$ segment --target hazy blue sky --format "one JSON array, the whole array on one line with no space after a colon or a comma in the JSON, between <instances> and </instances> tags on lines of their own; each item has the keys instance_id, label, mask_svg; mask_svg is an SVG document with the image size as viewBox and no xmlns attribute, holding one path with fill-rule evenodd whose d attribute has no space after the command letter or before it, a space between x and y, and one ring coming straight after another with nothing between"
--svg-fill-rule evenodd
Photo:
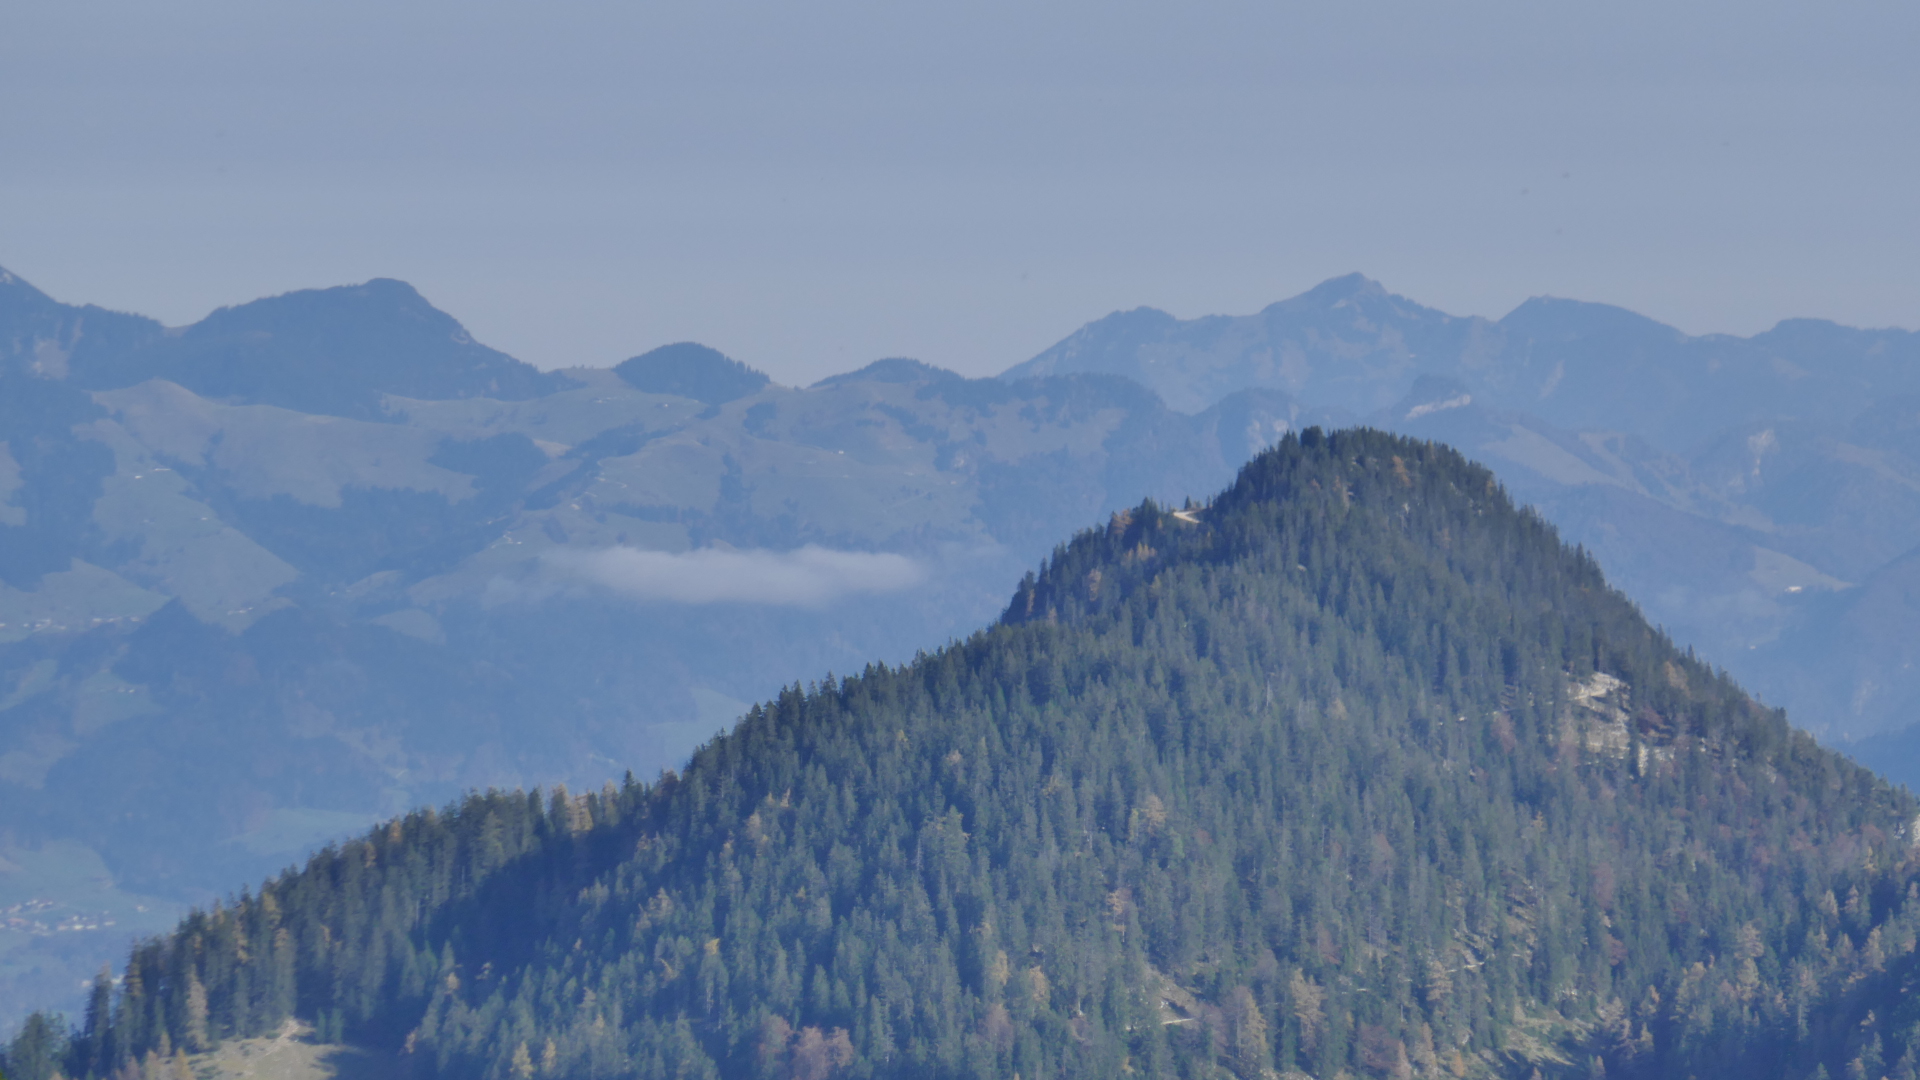
<instances>
[{"instance_id":1,"label":"hazy blue sky","mask_svg":"<svg viewBox=\"0 0 1920 1080\"><path fill-rule=\"evenodd\" d=\"M975 374L1004 369L1107 311L1148 303L1184 315L1246 312L1353 269L1418 300L1454 312L1499 316L1531 294L1621 303L1694 332L1753 332L1794 314L1872 325L1920 326L1920 3L1621 2L1055 3L572 3L4 0L0 24L0 263L56 295L190 322L216 306L300 287L400 276L492 344L541 365L607 364L666 341L696 338L795 383L888 355L909 355Z\"/></svg>"}]
</instances>

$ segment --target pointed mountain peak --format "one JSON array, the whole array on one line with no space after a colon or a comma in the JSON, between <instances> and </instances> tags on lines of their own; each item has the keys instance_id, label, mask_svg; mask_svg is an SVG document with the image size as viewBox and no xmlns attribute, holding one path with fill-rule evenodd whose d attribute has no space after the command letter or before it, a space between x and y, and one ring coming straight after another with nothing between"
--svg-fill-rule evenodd
<instances>
[{"instance_id":1,"label":"pointed mountain peak","mask_svg":"<svg viewBox=\"0 0 1920 1080\"><path fill-rule=\"evenodd\" d=\"M1270 321L1292 322L1303 319L1318 320L1330 317L1345 321L1364 309L1370 322L1384 318L1415 323L1442 325L1453 322L1453 317L1392 292L1379 282L1357 272L1326 280L1300 295L1269 304L1258 316ZM1343 315L1331 315L1337 311L1345 311Z\"/></svg>"},{"instance_id":2,"label":"pointed mountain peak","mask_svg":"<svg viewBox=\"0 0 1920 1080\"><path fill-rule=\"evenodd\" d=\"M22 308L49 309L62 305L24 279L0 266L0 308L17 310Z\"/></svg>"},{"instance_id":3,"label":"pointed mountain peak","mask_svg":"<svg viewBox=\"0 0 1920 1080\"><path fill-rule=\"evenodd\" d=\"M1327 302L1374 297L1385 297L1391 295L1382 284L1358 272L1327 279L1301 296Z\"/></svg>"}]
</instances>

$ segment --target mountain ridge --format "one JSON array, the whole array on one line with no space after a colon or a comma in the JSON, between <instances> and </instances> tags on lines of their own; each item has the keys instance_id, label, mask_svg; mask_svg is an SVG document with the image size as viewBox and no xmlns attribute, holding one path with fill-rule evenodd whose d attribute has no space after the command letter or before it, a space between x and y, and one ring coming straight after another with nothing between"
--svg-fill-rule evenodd
<instances>
[{"instance_id":1,"label":"mountain ridge","mask_svg":"<svg viewBox=\"0 0 1920 1080\"><path fill-rule=\"evenodd\" d=\"M45 377L66 380L89 391L120 389L161 377L211 399L286 407L310 413L385 419L382 395L437 399L482 396L511 401L553 392L570 385L565 376L542 372L505 354L477 344L459 323L427 302L410 284L379 277L358 285L300 290L218 309L189 326L166 330L153 320L60 303L9 272L0 316L15 324L11 358ZM104 319L117 340L109 348L95 346L86 322ZM36 339L22 340L18 322L26 321Z\"/></svg>"},{"instance_id":2,"label":"mountain ridge","mask_svg":"<svg viewBox=\"0 0 1920 1080\"><path fill-rule=\"evenodd\" d=\"M1601 354L1615 364L1654 345L1678 347L1689 382L1674 382L1676 402L1655 425L1626 428L1658 442L1688 430L1676 417L1681 409L1708 410L1694 425L1721 426L1756 418L1752 393L1726 393L1732 375L1765 389L1767 405L1817 409L1808 419L1872 404L1859 380L1899 381L1913 389L1912 363L1890 364L1891 356L1920 357L1920 333L1899 328L1857 329L1812 319L1787 319L1756 335L1689 334L1615 305L1543 296L1528 299L1497 320L1450 315L1389 292L1378 282L1352 273L1245 316L1207 316L1185 321L1150 308L1099 319L1032 359L1007 369L1006 377L1073 370L1105 371L1138 379L1182 412L1204 407L1220 387L1269 386L1362 418L1391 403L1421 374L1449 375L1519 411L1532 412L1561 427L1621 426L1633 411L1621 409L1595 366ZM1806 378L1804 344L1817 341L1838 396L1807 398L1790 389ZM1390 385L1372 392L1338 372L1358 365L1370 380L1387 379ZM1644 364L1630 372L1644 384L1661 372ZM1706 385L1716 386L1717 401L1703 394Z\"/></svg>"}]
</instances>

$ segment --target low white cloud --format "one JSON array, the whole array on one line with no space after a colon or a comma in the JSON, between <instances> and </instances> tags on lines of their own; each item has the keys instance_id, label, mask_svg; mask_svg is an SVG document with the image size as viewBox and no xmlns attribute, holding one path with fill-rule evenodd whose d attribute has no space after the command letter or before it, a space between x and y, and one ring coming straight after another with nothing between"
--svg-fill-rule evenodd
<instances>
[{"instance_id":1,"label":"low white cloud","mask_svg":"<svg viewBox=\"0 0 1920 1080\"><path fill-rule=\"evenodd\" d=\"M618 547L587 552L563 550L548 554L543 560L551 570L579 582L595 585L638 599L696 604L735 603L817 607L849 595L887 593L909 588L923 580L924 570L916 560L898 554L840 551L811 545L788 552L710 548L680 553Z\"/></svg>"}]
</instances>

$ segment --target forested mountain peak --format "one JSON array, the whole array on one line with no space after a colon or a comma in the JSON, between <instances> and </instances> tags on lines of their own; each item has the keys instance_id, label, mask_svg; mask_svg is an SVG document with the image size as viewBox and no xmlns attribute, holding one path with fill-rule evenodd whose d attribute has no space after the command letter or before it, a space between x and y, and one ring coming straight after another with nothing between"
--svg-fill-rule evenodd
<instances>
[{"instance_id":1,"label":"forested mountain peak","mask_svg":"<svg viewBox=\"0 0 1920 1080\"><path fill-rule=\"evenodd\" d=\"M1913 1076L1915 1019L1905 1001L1920 924L1909 798L1824 750L1648 626L1589 560L1449 448L1374 432L1307 430L1255 459L1218 498L1172 511L1147 502L1071 539L1023 584L998 624L911 664L789 689L696 753L684 772L583 796L491 793L391 822L134 950L117 997L104 982L64 1065L76 1077L274 1027L291 1012L335 1036L395 1048L427 1077L1489 1076Z\"/></svg>"},{"instance_id":2,"label":"forested mountain peak","mask_svg":"<svg viewBox=\"0 0 1920 1080\"><path fill-rule=\"evenodd\" d=\"M1595 620L1584 648L1565 647L1553 693L1560 703L1557 737L1591 753L1621 759L1637 770L1671 759L1677 747L1767 766L1779 756L1804 752L1805 736L1792 735L1780 712L1759 706L1721 674L1676 649L1605 582L1597 565L1584 552L1564 550L1550 527L1530 511L1515 510L1491 473L1443 447L1366 430L1326 433L1314 427L1247 465L1236 484L1207 505L1168 512L1152 506L1114 515L1106 529L1083 532L1022 583L1003 619L1010 624L1097 621L1133 605L1136 592L1157 588L1169 566L1234 565L1296 553L1292 576L1314 584L1320 603L1340 609L1375 592L1390 607L1425 611L1429 633L1470 636L1471 624L1447 615L1464 595L1476 605L1495 595L1517 611L1536 606L1535 617L1577 609ZM1458 595L1424 590L1414 598L1393 595L1409 586L1404 566L1362 568L1351 562L1353 545L1372 546L1365 531L1381 524L1382 512L1410 535L1430 540L1426 557L1439 560ZM1481 688L1508 705L1523 681L1507 648L1496 672L1499 685ZM1842 765L1849 783L1884 807L1891 797L1854 765ZM1445 685L1460 666L1436 648L1435 688ZM1328 544L1327 530L1342 533L1360 523L1348 542ZM1403 641L1400 648L1433 648Z\"/></svg>"}]
</instances>

